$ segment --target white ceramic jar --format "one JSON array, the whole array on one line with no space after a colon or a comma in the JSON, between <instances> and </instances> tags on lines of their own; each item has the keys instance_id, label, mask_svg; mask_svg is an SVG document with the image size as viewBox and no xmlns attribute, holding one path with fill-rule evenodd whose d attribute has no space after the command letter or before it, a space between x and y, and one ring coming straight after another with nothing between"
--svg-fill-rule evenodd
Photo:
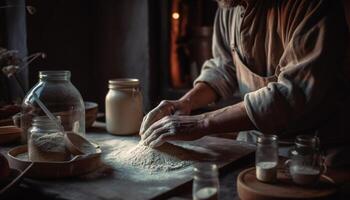
<instances>
[{"instance_id":1,"label":"white ceramic jar","mask_svg":"<svg viewBox=\"0 0 350 200\"><path fill-rule=\"evenodd\" d=\"M139 79L114 79L109 81L109 92L108 92L105 100L106 106L106 121L107 131L114 134L119 135L127 135L138 134L142 120L143 116L143 112L142 95L139 88Z\"/></svg>"}]
</instances>

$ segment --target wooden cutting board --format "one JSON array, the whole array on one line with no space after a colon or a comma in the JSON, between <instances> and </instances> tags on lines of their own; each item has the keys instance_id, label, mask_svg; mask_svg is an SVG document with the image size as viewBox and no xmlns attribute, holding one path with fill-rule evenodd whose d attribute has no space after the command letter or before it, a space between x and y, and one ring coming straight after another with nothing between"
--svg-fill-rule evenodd
<instances>
[{"instance_id":1,"label":"wooden cutting board","mask_svg":"<svg viewBox=\"0 0 350 200\"><path fill-rule=\"evenodd\" d=\"M152 177L152 174L139 174L131 176L125 174L113 165L113 151L118 149L118 145L124 141L139 141L138 137L128 137L116 136L105 133L88 133L87 137L101 146L102 150L102 158L106 165L99 170L91 174L73 179L65 180L53 180L49 181L35 180L29 180L30 183L38 186L45 193L53 195L57 198L68 199L131 199L135 200L142 199L151 199L163 194L179 186L192 180L192 166L178 172L172 172L161 174L157 174ZM218 164L221 168L242 158L251 155L254 151L256 147L244 143L232 140L213 137L205 137L197 141L176 143L177 148L181 148L181 152L186 152L184 159L188 159L195 162L210 161ZM172 154L173 152L164 149L164 153Z\"/></svg>"},{"instance_id":2,"label":"wooden cutting board","mask_svg":"<svg viewBox=\"0 0 350 200\"><path fill-rule=\"evenodd\" d=\"M237 179L237 190L240 198L244 200L283 200L288 199L303 200L307 200L330 199L331 196L334 195L337 190L333 180L325 175L322 175L319 183L313 186L300 186L293 183L294 182L279 169L277 177L277 182L273 184L264 183L257 180L256 177L255 167L244 170L240 173Z\"/></svg>"}]
</instances>

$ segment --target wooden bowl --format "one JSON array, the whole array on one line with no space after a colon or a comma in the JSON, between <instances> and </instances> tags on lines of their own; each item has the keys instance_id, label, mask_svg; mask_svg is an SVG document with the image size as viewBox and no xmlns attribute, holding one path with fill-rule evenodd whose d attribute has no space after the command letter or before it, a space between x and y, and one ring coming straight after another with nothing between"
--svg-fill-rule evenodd
<instances>
[{"instance_id":1,"label":"wooden bowl","mask_svg":"<svg viewBox=\"0 0 350 200\"><path fill-rule=\"evenodd\" d=\"M85 107L85 127L88 128L92 126L95 121L97 117L98 111L98 104L93 102L90 102L86 101L85 103L84 101Z\"/></svg>"},{"instance_id":2,"label":"wooden bowl","mask_svg":"<svg viewBox=\"0 0 350 200\"><path fill-rule=\"evenodd\" d=\"M3 144L7 144L11 143L16 142L19 140L21 135L22 129L15 126L1 126L0 129L0 145Z\"/></svg>"},{"instance_id":3,"label":"wooden bowl","mask_svg":"<svg viewBox=\"0 0 350 200\"><path fill-rule=\"evenodd\" d=\"M25 177L28 177L36 179L54 179L61 178L74 177L86 174L95 170L102 166L101 154L102 152L99 148L96 150L96 154L74 156L71 160L67 161L47 162L35 162L28 172L26 173ZM15 147L8 151L8 160L11 168L17 169L23 171L29 167L33 162L29 161L28 156L28 149L27 145L24 145Z\"/></svg>"}]
</instances>

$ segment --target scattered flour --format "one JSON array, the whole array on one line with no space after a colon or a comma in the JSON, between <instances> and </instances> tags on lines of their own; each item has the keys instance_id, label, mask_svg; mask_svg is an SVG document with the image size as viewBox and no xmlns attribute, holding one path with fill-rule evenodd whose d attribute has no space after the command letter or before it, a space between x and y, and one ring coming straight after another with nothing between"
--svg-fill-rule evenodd
<instances>
[{"instance_id":1,"label":"scattered flour","mask_svg":"<svg viewBox=\"0 0 350 200\"><path fill-rule=\"evenodd\" d=\"M114 165L118 165L117 167L138 169L141 172L147 172L150 174L175 171L183 169L191 165L192 161L181 160L177 157L168 154L156 149L146 146L142 145L141 143L129 141L119 141L117 148L104 158L108 161L112 161Z\"/></svg>"},{"instance_id":2,"label":"scattered flour","mask_svg":"<svg viewBox=\"0 0 350 200\"><path fill-rule=\"evenodd\" d=\"M118 157L119 161L125 164L134 166L135 167L148 170L152 172L165 172L180 169L191 164L189 161L183 161L177 158L164 153L156 149L151 148L143 145L139 143L137 145L125 152L121 152Z\"/></svg>"}]
</instances>

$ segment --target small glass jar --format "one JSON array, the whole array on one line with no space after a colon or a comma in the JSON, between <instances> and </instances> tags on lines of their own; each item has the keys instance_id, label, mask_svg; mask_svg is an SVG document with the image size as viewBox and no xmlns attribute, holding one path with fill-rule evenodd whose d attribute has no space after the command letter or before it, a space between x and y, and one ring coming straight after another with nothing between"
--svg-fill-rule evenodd
<instances>
[{"instance_id":1,"label":"small glass jar","mask_svg":"<svg viewBox=\"0 0 350 200\"><path fill-rule=\"evenodd\" d=\"M64 138L64 134L59 128L55 122L51 120L46 116L38 116L33 118L32 122L32 126L28 130L28 152L29 160L33 162L61 161L67 161L70 157L70 153L66 150L65 145Z\"/></svg>"},{"instance_id":2,"label":"small glass jar","mask_svg":"<svg viewBox=\"0 0 350 200\"><path fill-rule=\"evenodd\" d=\"M142 95L139 88L139 79L114 79L109 81L109 92L107 93L105 101L106 105L106 123L107 131L114 134L119 135L130 135L138 133L141 125L143 116L143 112Z\"/></svg>"},{"instance_id":3,"label":"small glass jar","mask_svg":"<svg viewBox=\"0 0 350 200\"><path fill-rule=\"evenodd\" d=\"M39 81L27 94L23 101L22 106L21 127L24 131L24 134L22 138L22 143L26 143L27 131L32 121L33 117L38 116L46 116L45 112L40 107L35 99L38 98L53 115L60 118L64 130L77 133L83 136L85 135L85 106L82 97L79 92L71 82L70 79L71 75L70 71L39 71Z\"/></svg>"},{"instance_id":4,"label":"small glass jar","mask_svg":"<svg viewBox=\"0 0 350 200\"><path fill-rule=\"evenodd\" d=\"M278 155L278 137L275 135L263 135L259 136L257 141L256 160L256 177L259 181L271 183L275 182L277 178Z\"/></svg>"},{"instance_id":5,"label":"small glass jar","mask_svg":"<svg viewBox=\"0 0 350 200\"><path fill-rule=\"evenodd\" d=\"M325 173L326 169L324 159L321 154L319 150L319 141L318 137L310 135L297 135L294 148L292 148L289 155L290 159L285 162L289 170L289 174L294 182L300 185L310 185L315 183L318 181L321 174Z\"/></svg>"},{"instance_id":6,"label":"small glass jar","mask_svg":"<svg viewBox=\"0 0 350 200\"><path fill-rule=\"evenodd\" d=\"M219 199L219 183L218 172L218 168L216 164L206 163L200 163L196 165L195 164L194 169L193 192L193 199L196 200L214 200Z\"/></svg>"}]
</instances>

